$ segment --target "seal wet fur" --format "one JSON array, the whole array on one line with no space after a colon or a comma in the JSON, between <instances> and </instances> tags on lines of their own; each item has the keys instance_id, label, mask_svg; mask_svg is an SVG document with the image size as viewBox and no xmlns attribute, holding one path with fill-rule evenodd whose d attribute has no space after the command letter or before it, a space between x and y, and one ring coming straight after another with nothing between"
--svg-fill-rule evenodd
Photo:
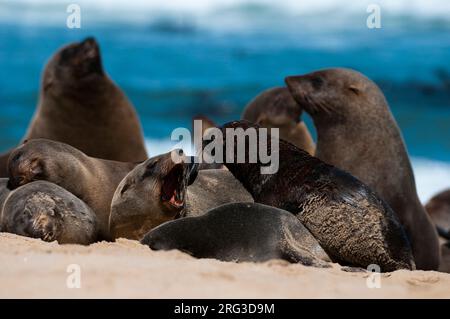
<instances>
[{"instance_id":1,"label":"seal wet fur","mask_svg":"<svg viewBox=\"0 0 450 319\"><path fill-rule=\"evenodd\" d=\"M363 267L373 264L378 264L383 272L401 269L415 269L410 245L403 228L395 214L388 205L364 184L351 175L312 156L287 142L279 140L279 170L274 174L261 174L262 163L237 163L236 153L237 143L234 142L234 163L225 163L230 172L240 181L253 197L256 202L280 208L295 214L308 229L332 259L342 264ZM224 136L227 128L256 128L259 137L259 131L257 126L245 121L235 121L224 125L222 131ZM249 150L247 140L245 147L247 159ZM228 141L224 140L223 145L224 149ZM269 142L268 152L272 152Z\"/></svg>"}]
</instances>

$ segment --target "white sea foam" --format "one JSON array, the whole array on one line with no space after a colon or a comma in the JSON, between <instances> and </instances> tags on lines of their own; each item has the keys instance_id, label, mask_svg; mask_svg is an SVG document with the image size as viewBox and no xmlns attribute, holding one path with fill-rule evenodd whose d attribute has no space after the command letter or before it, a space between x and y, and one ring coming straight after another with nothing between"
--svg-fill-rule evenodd
<instances>
[{"instance_id":1,"label":"white sea foam","mask_svg":"<svg viewBox=\"0 0 450 319\"><path fill-rule=\"evenodd\" d=\"M79 4L86 17L100 21L138 23L147 23L162 17L171 18L191 18L199 25L203 27L211 27L234 28L254 23L261 23L257 17L264 19L268 25L290 18L298 19L303 17L320 16L322 19L316 19L318 23L326 23L329 16L336 20L336 12L344 18L353 15L367 17L366 9L369 4L376 3L380 5L382 12L393 16L421 18L438 18L443 20L450 21L450 0L376 0L321 0L285 0L281 1L265 0L197 0L193 1L179 0L136 0L132 1L110 0L0 0L0 21L7 21L17 23L27 23L48 24L64 22L67 15L65 11L68 4L73 3ZM341 20L348 23L346 19Z\"/></svg>"},{"instance_id":2,"label":"white sea foam","mask_svg":"<svg viewBox=\"0 0 450 319\"><path fill-rule=\"evenodd\" d=\"M421 201L425 204L432 196L445 189L450 188L450 163L446 162L423 158L413 157L412 160L412 164L415 176L418 194ZM167 152L175 148L176 144L177 143L169 140L147 139L146 144L150 154L153 156ZM188 143L186 147L182 147L188 155L194 155L192 148Z\"/></svg>"}]
</instances>

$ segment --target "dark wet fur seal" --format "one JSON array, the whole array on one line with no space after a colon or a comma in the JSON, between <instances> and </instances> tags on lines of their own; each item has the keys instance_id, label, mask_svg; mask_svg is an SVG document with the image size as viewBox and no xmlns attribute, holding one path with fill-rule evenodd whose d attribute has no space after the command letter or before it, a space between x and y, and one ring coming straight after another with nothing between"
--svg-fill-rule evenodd
<instances>
[{"instance_id":1,"label":"dark wet fur seal","mask_svg":"<svg viewBox=\"0 0 450 319\"><path fill-rule=\"evenodd\" d=\"M245 187L257 202L287 210L296 215L318 241L330 257L341 264L367 268L371 264L378 264L383 272L393 271L399 269L414 269L415 267L408 239L396 215L385 202L378 197L368 187L351 175L312 156L287 142L279 140L279 171L274 174L261 174L261 163L244 163L240 164L226 163L227 168ZM236 121L224 125L222 129L224 136L226 128L252 128L257 126L245 121ZM249 151L247 140L246 147L246 159ZM236 140L235 143L234 141L236 163ZM270 142L268 148L271 153Z\"/></svg>"},{"instance_id":2,"label":"dark wet fur seal","mask_svg":"<svg viewBox=\"0 0 450 319\"><path fill-rule=\"evenodd\" d=\"M276 87L264 91L247 104L243 112L241 119L257 124L261 127L268 128L279 128L280 137L312 155L315 153L315 145L311 135L305 123L301 120L302 110L298 103L295 101L290 92L286 87Z\"/></svg>"},{"instance_id":3,"label":"dark wet fur seal","mask_svg":"<svg viewBox=\"0 0 450 319\"><path fill-rule=\"evenodd\" d=\"M170 152L150 159L139 165L124 178L117 188L112 201L110 219L110 231L114 238L122 237L132 239L141 239L148 231L164 222L181 217L200 215L213 208L226 203L242 201L254 201L245 189L233 176L228 170L215 169L199 170L197 164L192 164L193 160L191 157L191 164L173 161ZM178 153L181 150L173 150Z\"/></svg>"},{"instance_id":4,"label":"dark wet fur seal","mask_svg":"<svg viewBox=\"0 0 450 319\"><path fill-rule=\"evenodd\" d=\"M140 122L133 106L124 93L108 76L103 69L99 47L94 38L88 38L81 42L69 44L56 52L45 67L41 83L40 97L36 112L25 135L23 140L42 138L63 142L76 148L93 157L126 162L135 162L147 159L147 155ZM6 164L9 156L9 152L0 157L0 177L7 177Z\"/></svg>"},{"instance_id":5,"label":"dark wet fur seal","mask_svg":"<svg viewBox=\"0 0 450 319\"><path fill-rule=\"evenodd\" d=\"M136 163L128 163L105 160L90 157L82 152L67 144L43 139L36 139L27 142L14 150L11 154L8 165L9 175L9 188L13 189L36 180L44 180L59 185L85 202L97 215L100 238L106 240L110 239L108 223L112 198L119 183L136 165Z\"/></svg>"},{"instance_id":6,"label":"dark wet fur seal","mask_svg":"<svg viewBox=\"0 0 450 319\"><path fill-rule=\"evenodd\" d=\"M138 165L124 177L115 191L111 204L109 227L112 238L141 239L149 230L166 221L180 215L186 204L186 188L195 181L199 166L193 163L187 163L187 158L180 149L171 152L151 158ZM173 152L178 154L173 156Z\"/></svg>"},{"instance_id":7,"label":"dark wet fur seal","mask_svg":"<svg viewBox=\"0 0 450 319\"><path fill-rule=\"evenodd\" d=\"M2 227L2 231L24 236L41 239L48 242L56 241L60 244L82 244L86 245L94 242L97 238L97 228L96 217L94 213L85 203L75 196L64 189L54 184L43 181L36 181L23 186L11 192L4 203L0 221Z\"/></svg>"},{"instance_id":8,"label":"dark wet fur seal","mask_svg":"<svg viewBox=\"0 0 450 319\"><path fill-rule=\"evenodd\" d=\"M316 156L325 162L340 168L352 174L371 188L397 213L411 242L417 268L424 270L437 270L439 263L439 248L437 234L417 195L414 177L408 154L400 131L382 92L375 83L360 73L350 69L326 69L301 76L287 77L286 82L292 94L301 107L312 116L318 135Z\"/></svg>"},{"instance_id":9,"label":"dark wet fur seal","mask_svg":"<svg viewBox=\"0 0 450 319\"><path fill-rule=\"evenodd\" d=\"M177 249L199 258L215 258L223 261L244 262L262 262L272 259L284 259L290 262L299 263L310 266L327 267L325 260L330 259L311 234L301 223L297 218L290 213L273 207L255 203L231 203L213 209L199 217L189 217L167 222L152 230L140 241L154 250L168 250Z\"/></svg>"},{"instance_id":10,"label":"dark wet fur seal","mask_svg":"<svg viewBox=\"0 0 450 319\"><path fill-rule=\"evenodd\" d=\"M438 232L440 236L450 241L450 189L439 193L431 198L425 206L427 212L431 218L433 222L438 229Z\"/></svg>"}]
</instances>

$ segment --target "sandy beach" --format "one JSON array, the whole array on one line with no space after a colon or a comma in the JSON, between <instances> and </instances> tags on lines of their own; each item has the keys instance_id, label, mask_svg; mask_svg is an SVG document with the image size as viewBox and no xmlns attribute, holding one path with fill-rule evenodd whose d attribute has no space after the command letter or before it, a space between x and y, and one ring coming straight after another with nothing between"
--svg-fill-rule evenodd
<instances>
[{"instance_id":1,"label":"sandy beach","mask_svg":"<svg viewBox=\"0 0 450 319\"><path fill-rule=\"evenodd\" d=\"M338 264L328 269L320 269L274 260L260 264L248 263L235 264L209 259L200 260L178 251L155 252L135 241L120 239L114 243L101 242L90 246L62 245L0 232L0 261L2 268L0 275L0 298L450 298L450 274L428 271L399 271L381 275L379 288L368 288L369 273L343 272ZM72 273L68 272L73 264L79 265L81 288L68 288L67 282Z\"/></svg>"}]
</instances>

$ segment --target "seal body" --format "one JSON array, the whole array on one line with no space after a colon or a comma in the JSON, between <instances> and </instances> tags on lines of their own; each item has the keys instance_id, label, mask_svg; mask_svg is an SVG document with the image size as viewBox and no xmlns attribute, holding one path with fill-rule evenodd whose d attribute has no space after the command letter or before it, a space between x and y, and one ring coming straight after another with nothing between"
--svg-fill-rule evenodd
<instances>
[{"instance_id":1,"label":"seal body","mask_svg":"<svg viewBox=\"0 0 450 319\"><path fill-rule=\"evenodd\" d=\"M226 203L241 201L254 201L245 189L233 176L229 171L220 169L198 170L198 165L191 160L189 164L184 162L186 156L174 161L173 153L181 152L175 149L173 152L161 155L150 159L139 165L124 178L117 188L112 201L110 220L110 231L114 238L123 237L131 239L141 239L146 233L164 222L180 217L195 216L203 214L210 209Z\"/></svg>"},{"instance_id":2,"label":"seal body","mask_svg":"<svg viewBox=\"0 0 450 319\"><path fill-rule=\"evenodd\" d=\"M144 140L140 123L134 108L124 93L108 76L103 69L99 46L93 38L88 38L82 42L70 44L60 49L50 60L45 67L41 83L40 95L37 109L26 133L23 140L42 138L63 142L76 148L93 157L126 162L135 162L147 159ZM0 161L0 176L5 176L6 171L5 164L9 155L5 154Z\"/></svg>"},{"instance_id":3,"label":"seal body","mask_svg":"<svg viewBox=\"0 0 450 319\"><path fill-rule=\"evenodd\" d=\"M54 184L43 181L36 181L23 186L11 192L7 198L4 204L1 217L1 223L3 231L34 238L39 238L45 241L57 241L61 244L89 244L94 242L97 238L97 229L96 216L92 210L82 201L78 198L64 189Z\"/></svg>"},{"instance_id":4,"label":"seal body","mask_svg":"<svg viewBox=\"0 0 450 319\"><path fill-rule=\"evenodd\" d=\"M8 164L9 176L9 187L13 189L36 180L44 180L59 185L85 202L97 215L100 239L110 239L108 223L112 197L118 185L125 175L135 167L136 163L126 163L99 159L88 156L82 152L67 144L43 139L37 139L28 141L14 150L11 154Z\"/></svg>"},{"instance_id":5,"label":"seal body","mask_svg":"<svg viewBox=\"0 0 450 319\"><path fill-rule=\"evenodd\" d=\"M387 204L364 184L351 175L312 156L287 142L280 140L278 150L268 145L268 151L278 153L279 169L275 174L261 174L261 163L237 163L237 143L234 142L234 163L224 163L230 171L249 192L256 202L280 208L295 214L308 229L332 259L342 264L363 267L373 264L379 265L383 271L392 271L398 269L414 269L414 264L408 239L397 217ZM256 129L259 138L258 127L242 120L223 125L224 137L226 129ZM248 159L249 145L248 140L244 148ZM223 144L224 149L229 141L224 139Z\"/></svg>"},{"instance_id":6,"label":"seal body","mask_svg":"<svg viewBox=\"0 0 450 319\"><path fill-rule=\"evenodd\" d=\"M439 248L437 234L418 197L413 173L407 151L400 131L383 94L376 84L360 73L349 69L328 69L304 75L285 78L286 82L293 96L303 109L312 116L318 136L316 156L325 162L347 171L362 181L377 193L398 215L411 242L416 263L418 269L429 270L436 270L439 264Z\"/></svg>"},{"instance_id":7,"label":"seal body","mask_svg":"<svg viewBox=\"0 0 450 319\"><path fill-rule=\"evenodd\" d=\"M289 91L286 87L276 87L267 90L261 93L248 103L243 112L241 119L257 124L261 127L270 129L275 128L279 129L280 137L312 155L315 153L315 145L311 135L305 123L301 120L302 110L300 106L294 99Z\"/></svg>"},{"instance_id":8,"label":"seal body","mask_svg":"<svg viewBox=\"0 0 450 319\"><path fill-rule=\"evenodd\" d=\"M325 260L329 260L327 255L307 229L291 213L272 207L255 203L232 203L217 207L198 217L189 217L167 222L149 232L141 242L154 250L167 250L178 249L198 258L215 258L223 261L246 262L260 262L272 259L284 259L291 262L322 267L326 266Z\"/></svg>"}]
</instances>

